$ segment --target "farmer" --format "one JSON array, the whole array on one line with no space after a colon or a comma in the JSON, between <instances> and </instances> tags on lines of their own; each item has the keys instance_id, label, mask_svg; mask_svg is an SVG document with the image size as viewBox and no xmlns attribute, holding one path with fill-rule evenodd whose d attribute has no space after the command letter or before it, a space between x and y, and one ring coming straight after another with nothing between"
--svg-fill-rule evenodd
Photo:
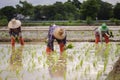
<instances>
[{"instance_id":1,"label":"farmer","mask_svg":"<svg viewBox=\"0 0 120 80\"><path fill-rule=\"evenodd\" d=\"M11 44L13 48L15 45L15 41L19 42L20 40L20 44L23 45L24 45L24 41L22 37L21 30L21 22L20 21L15 19L14 17L8 24L9 32L11 39Z\"/></svg>"},{"instance_id":2,"label":"farmer","mask_svg":"<svg viewBox=\"0 0 120 80\"><path fill-rule=\"evenodd\" d=\"M109 37L111 37L110 33L109 35L109 30L106 24L104 22L101 26L95 29L95 39L96 37L95 42L97 45L99 41L103 42L102 41L103 36L107 45L109 42Z\"/></svg>"},{"instance_id":3,"label":"farmer","mask_svg":"<svg viewBox=\"0 0 120 80\"><path fill-rule=\"evenodd\" d=\"M61 27L57 26L54 24L49 27L48 36L48 41L46 50L47 54L50 54L53 50L54 52L54 45L53 44L55 38L57 42L58 42L60 50L60 54L63 54L61 53L65 50L66 40L66 34L65 30Z\"/></svg>"}]
</instances>

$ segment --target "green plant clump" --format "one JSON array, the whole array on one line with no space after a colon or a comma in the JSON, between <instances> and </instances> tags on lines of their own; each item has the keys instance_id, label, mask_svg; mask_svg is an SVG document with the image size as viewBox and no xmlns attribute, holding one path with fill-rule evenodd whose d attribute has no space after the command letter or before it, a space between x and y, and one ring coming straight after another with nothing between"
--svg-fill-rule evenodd
<instances>
[{"instance_id":1,"label":"green plant clump","mask_svg":"<svg viewBox=\"0 0 120 80\"><path fill-rule=\"evenodd\" d=\"M72 49L74 47L73 44L71 44L71 43L67 45L65 49Z\"/></svg>"}]
</instances>

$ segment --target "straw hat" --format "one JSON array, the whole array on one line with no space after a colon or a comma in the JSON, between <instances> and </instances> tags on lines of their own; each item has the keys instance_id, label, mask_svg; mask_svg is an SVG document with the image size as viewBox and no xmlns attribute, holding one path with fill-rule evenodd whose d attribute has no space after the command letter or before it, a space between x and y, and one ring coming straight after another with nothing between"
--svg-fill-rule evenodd
<instances>
[{"instance_id":1,"label":"straw hat","mask_svg":"<svg viewBox=\"0 0 120 80\"><path fill-rule=\"evenodd\" d=\"M65 38L65 30L62 28L59 27L55 28L55 30L53 32L54 37L61 40Z\"/></svg>"},{"instance_id":2,"label":"straw hat","mask_svg":"<svg viewBox=\"0 0 120 80\"><path fill-rule=\"evenodd\" d=\"M21 26L21 22L19 20L13 19L8 23L8 28L17 28Z\"/></svg>"},{"instance_id":3,"label":"straw hat","mask_svg":"<svg viewBox=\"0 0 120 80\"><path fill-rule=\"evenodd\" d=\"M100 28L101 31L107 31L108 29L107 25L106 25L104 22Z\"/></svg>"}]
</instances>

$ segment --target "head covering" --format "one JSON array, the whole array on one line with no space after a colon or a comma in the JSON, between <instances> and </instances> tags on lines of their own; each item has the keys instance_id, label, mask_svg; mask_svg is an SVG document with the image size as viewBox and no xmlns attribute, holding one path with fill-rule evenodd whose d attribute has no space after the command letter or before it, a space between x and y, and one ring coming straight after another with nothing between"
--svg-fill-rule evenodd
<instances>
[{"instance_id":1,"label":"head covering","mask_svg":"<svg viewBox=\"0 0 120 80\"><path fill-rule=\"evenodd\" d=\"M101 31L107 31L108 29L107 25L106 25L104 22L100 28Z\"/></svg>"},{"instance_id":2,"label":"head covering","mask_svg":"<svg viewBox=\"0 0 120 80\"><path fill-rule=\"evenodd\" d=\"M54 31L53 32L54 37L61 40L65 38L65 30L64 29L60 27L56 27Z\"/></svg>"},{"instance_id":3,"label":"head covering","mask_svg":"<svg viewBox=\"0 0 120 80\"><path fill-rule=\"evenodd\" d=\"M8 28L17 28L21 26L21 22L18 20L16 20L15 18L11 20L8 24Z\"/></svg>"}]
</instances>

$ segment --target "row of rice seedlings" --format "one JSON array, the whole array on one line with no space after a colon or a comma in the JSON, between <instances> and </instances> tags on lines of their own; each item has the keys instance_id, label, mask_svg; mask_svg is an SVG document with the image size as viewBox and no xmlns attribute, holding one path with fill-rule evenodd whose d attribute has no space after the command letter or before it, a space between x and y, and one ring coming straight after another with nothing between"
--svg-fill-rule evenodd
<instances>
[{"instance_id":1,"label":"row of rice seedlings","mask_svg":"<svg viewBox=\"0 0 120 80\"><path fill-rule=\"evenodd\" d=\"M67 74L66 76L67 72L62 73L64 74L63 78L64 76L64 80L66 80L66 78Z\"/></svg>"},{"instance_id":2,"label":"row of rice seedlings","mask_svg":"<svg viewBox=\"0 0 120 80\"><path fill-rule=\"evenodd\" d=\"M36 50L32 50L31 55L32 53L32 57L33 59L36 55Z\"/></svg>"},{"instance_id":3,"label":"row of rice seedlings","mask_svg":"<svg viewBox=\"0 0 120 80\"><path fill-rule=\"evenodd\" d=\"M93 67L96 68L97 68L97 64L98 62L99 61L95 60L93 62Z\"/></svg>"},{"instance_id":4,"label":"row of rice seedlings","mask_svg":"<svg viewBox=\"0 0 120 80\"><path fill-rule=\"evenodd\" d=\"M38 56L38 62L40 65L42 58L41 56Z\"/></svg>"},{"instance_id":5,"label":"row of rice seedlings","mask_svg":"<svg viewBox=\"0 0 120 80\"><path fill-rule=\"evenodd\" d=\"M17 68L16 70L16 74L17 76L20 75L20 69Z\"/></svg>"},{"instance_id":6,"label":"row of rice seedlings","mask_svg":"<svg viewBox=\"0 0 120 80\"><path fill-rule=\"evenodd\" d=\"M82 58L78 64L77 64L75 68L77 72L80 68L82 68L84 61Z\"/></svg>"},{"instance_id":7,"label":"row of rice seedlings","mask_svg":"<svg viewBox=\"0 0 120 80\"><path fill-rule=\"evenodd\" d=\"M75 70L78 71L79 71L80 68L82 68L84 61L84 57L82 60L82 56L80 56L84 54L79 54L77 58L78 58L79 62L75 67ZM74 50L75 51L73 51L75 55L76 53L78 52ZM84 50L83 46L81 49L79 49L79 51L82 50L83 47ZM72 73L74 70L74 68L72 68ZM90 50L88 47L88 52ZM88 70L87 68L86 71ZM86 45L88 45L87 43ZM84 45L84 47L85 47L85 46ZM81 51L81 53L82 53L82 52ZM90 68L89 67L89 69L90 69ZM76 78L77 80L77 77Z\"/></svg>"},{"instance_id":8,"label":"row of rice seedlings","mask_svg":"<svg viewBox=\"0 0 120 80\"><path fill-rule=\"evenodd\" d=\"M108 61L107 57L104 62L104 70L103 71L105 72L107 67Z\"/></svg>"},{"instance_id":9,"label":"row of rice seedlings","mask_svg":"<svg viewBox=\"0 0 120 80\"><path fill-rule=\"evenodd\" d=\"M35 61L33 60L28 61L30 62L28 65L27 70L28 72L32 72L36 69L36 65L37 66Z\"/></svg>"},{"instance_id":10,"label":"row of rice seedlings","mask_svg":"<svg viewBox=\"0 0 120 80\"><path fill-rule=\"evenodd\" d=\"M1 35L2 38L8 38L9 36L9 34L5 32L2 32Z\"/></svg>"},{"instance_id":11,"label":"row of rice seedlings","mask_svg":"<svg viewBox=\"0 0 120 80\"><path fill-rule=\"evenodd\" d=\"M90 71L90 66L87 66L84 71L84 76L87 76Z\"/></svg>"},{"instance_id":12,"label":"row of rice seedlings","mask_svg":"<svg viewBox=\"0 0 120 80\"><path fill-rule=\"evenodd\" d=\"M99 70L97 74L96 80L100 80L101 75L102 77L103 70Z\"/></svg>"},{"instance_id":13,"label":"row of rice seedlings","mask_svg":"<svg viewBox=\"0 0 120 80\"><path fill-rule=\"evenodd\" d=\"M116 56L119 55L120 51L120 45L116 45L117 49L116 48L115 54Z\"/></svg>"}]
</instances>

